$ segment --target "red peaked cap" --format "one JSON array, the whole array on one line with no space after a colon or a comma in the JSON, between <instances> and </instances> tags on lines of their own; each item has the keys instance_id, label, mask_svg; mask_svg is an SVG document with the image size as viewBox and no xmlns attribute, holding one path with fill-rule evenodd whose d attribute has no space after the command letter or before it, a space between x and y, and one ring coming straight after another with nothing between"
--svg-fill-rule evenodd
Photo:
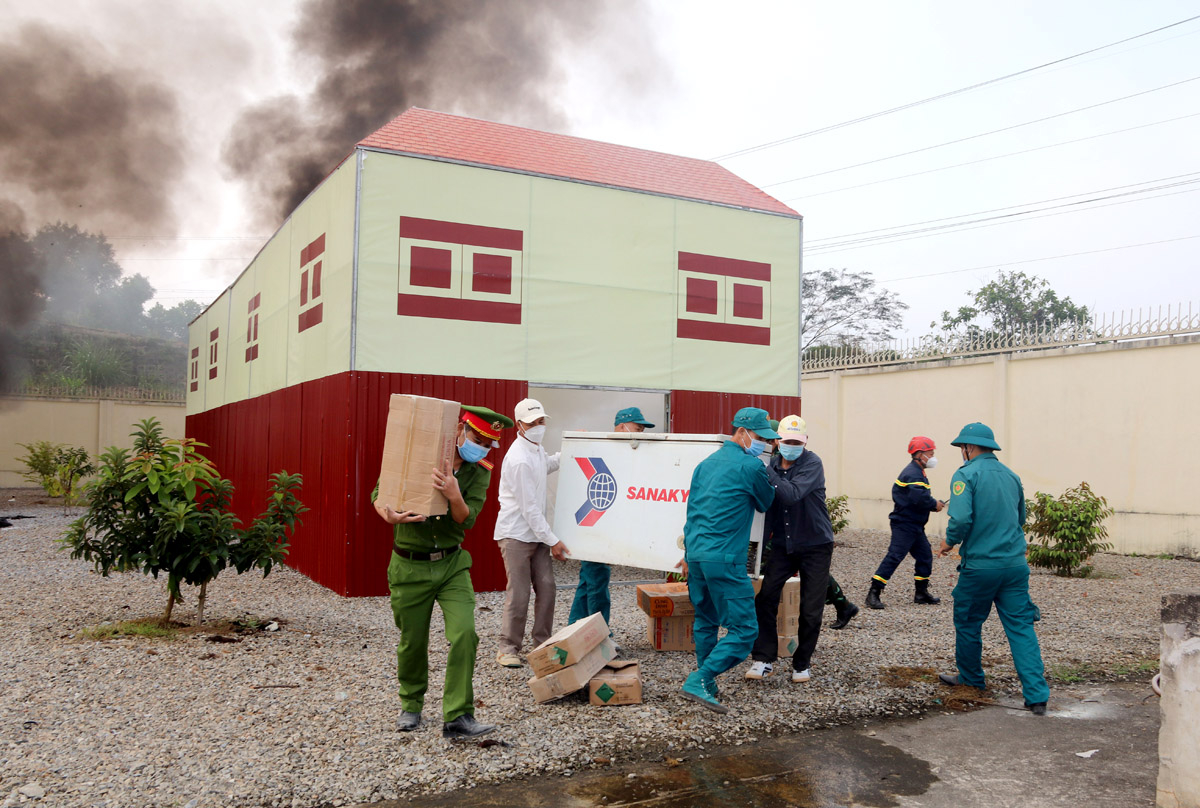
<instances>
[{"instance_id":1,"label":"red peaked cap","mask_svg":"<svg viewBox=\"0 0 1200 808\"><path fill-rule=\"evenodd\" d=\"M485 407L469 405L463 405L463 414L461 420L481 435L494 441L499 440L501 428L510 428L514 425L511 419Z\"/></svg>"},{"instance_id":2,"label":"red peaked cap","mask_svg":"<svg viewBox=\"0 0 1200 808\"><path fill-rule=\"evenodd\" d=\"M935 444L933 440L927 437L921 436L916 436L911 439L908 445L908 451L909 455L919 452L936 450Z\"/></svg>"}]
</instances>

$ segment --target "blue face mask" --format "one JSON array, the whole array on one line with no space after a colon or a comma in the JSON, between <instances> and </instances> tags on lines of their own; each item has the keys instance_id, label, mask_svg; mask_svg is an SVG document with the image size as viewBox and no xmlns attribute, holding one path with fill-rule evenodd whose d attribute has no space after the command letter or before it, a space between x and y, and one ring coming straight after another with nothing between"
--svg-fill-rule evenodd
<instances>
[{"instance_id":1,"label":"blue face mask","mask_svg":"<svg viewBox=\"0 0 1200 808\"><path fill-rule=\"evenodd\" d=\"M489 453L489 448L481 446L468 439L464 439L464 442L458 448L458 452L461 458L466 462L475 463L484 458Z\"/></svg>"},{"instance_id":2,"label":"blue face mask","mask_svg":"<svg viewBox=\"0 0 1200 808\"><path fill-rule=\"evenodd\" d=\"M756 457L764 452L767 446L766 442L761 440L752 438L749 447L744 447L744 450L748 455Z\"/></svg>"},{"instance_id":3,"label":"blue face mask","mask_svg":"<svg viewBox=\"0 0 1200 808\"><path fill-rule=\"evenodd\" d=\"M806 447L784 444L780 444L779 449L781 456L786 460L790 462L797 460L803 453Z\"/></svg>"}]
</instances>

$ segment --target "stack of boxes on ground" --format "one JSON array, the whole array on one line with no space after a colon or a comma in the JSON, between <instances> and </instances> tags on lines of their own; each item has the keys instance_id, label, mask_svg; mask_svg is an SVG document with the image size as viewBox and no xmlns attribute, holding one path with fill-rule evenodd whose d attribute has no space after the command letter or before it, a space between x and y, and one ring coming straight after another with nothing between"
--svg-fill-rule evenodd
<instances>
[{"instance_id":1,"label":"stack of boxes on ground","mask_svg":"<svg viewBox=\"0 0 1200 808\"><path fill-rule=\"evenodd\" d=\"M693 623L695 614L686 583L656 583L639 585L637 589L637 604L647 615L648 642L657 651L694 651ZM778 657L791 657L796 649L800 606L800 578L794 577L785 583L777 614ZM763 579L759 578L753 581L755 594L759 591Z\"/></svg>"},{"instance_id":2,"label":"stack of boxes on ground","mask_svg":"<svg viewBox=\"0 0 1200 808\"><path fill-rule=\"evenodd\" d=\"M601 614L595 613L562 629L527 655L527 660L534 673L529 685L537 702L544 703L587 688L591 704L606 706L641 703L642 686L639 666L637 660L615 660L616 647L609 635L609 629Z\"/></svg>"}]
</instances>

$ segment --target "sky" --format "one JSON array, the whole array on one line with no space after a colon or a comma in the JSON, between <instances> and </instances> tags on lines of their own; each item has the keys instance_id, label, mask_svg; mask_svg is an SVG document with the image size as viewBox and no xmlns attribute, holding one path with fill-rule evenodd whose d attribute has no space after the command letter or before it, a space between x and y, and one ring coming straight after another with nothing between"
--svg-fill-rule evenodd
<instances>
[{"instance_id":1,"label":"sky","mask_svg":"<svg viewBox=\"0 0 1200 808\"><path fill-rule=\"evenodd\" d=\"M909 306L900 336L917 337L1003 268L1045 277L1058 292L1099 313L1200 302L1200 19L979 88L821 133L807 133L1001 77L1199 16L1200 2L1103 0L985 4L954 2L742 2L620 0L612 3L491 3L486 25L465 14L458 24L512 58L508 74L482 61L456 74L457 32L397 101L653 150L714 160L785 202L804 216L805 268L868 272ZM252 150L259 174L229 158L230 133L246 122L246 114L291 93L312 116L328 111L314 100L330 72L388 52L390 32L356 54L357 32L337 39L314 13L334 0L178 3L125 0L0 0L0 53L17 43L48 54L47 70L76 52L89 55L81 70L103 73L134 92L112 103L92 90L84 98L63 91L62 107L87 108L83 122L127 101L150 111L136 134L146 140L112 158L113 171L141 165L128 182L162 191L132 212L95 200L66 204L79 190L51 199L31 178L56 158L40 155L37 170L12 171L20 135L0 122L0 197L18 201L26 228L64 217L109 236L126 271L146 274L166 307L188 298L207 304L232 282L281 221L265 202L261 174L273 165ZM255 132L253 147L271 155L273 142L309 136L284 118ZM108 172L93 144L76 141L53 146ZM514 7L534 18L527 29L508 29L498 18ZM50 42L71 42L57 63L46 42L30 40L31 23ZM927 228L1032 210L1038 212L941 230ZM328 138L351 150L354 120ZM164 112L158 90L175 103ZM838 242L893 235L873 242ZM449 4L472 9L478 0Z\"/></svg>"}]
</instances>

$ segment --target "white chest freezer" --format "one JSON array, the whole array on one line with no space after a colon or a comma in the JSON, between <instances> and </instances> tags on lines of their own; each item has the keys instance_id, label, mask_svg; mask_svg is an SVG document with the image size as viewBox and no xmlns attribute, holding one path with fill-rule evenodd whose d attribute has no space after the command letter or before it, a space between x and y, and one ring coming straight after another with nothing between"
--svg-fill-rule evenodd
<instances>
[{"instance_id":1,"label":"white chest freezer","mask_svg":"<svg viewBox=\"0 0 1200 808\"><path fill-rule=\"evenodd\" d=\"M565 431L562 440L553 530L567 547L572 559L672 572L683 557L683 530L692 474L697 465L724 444L724 435L644 433L601 433ZM764 515L756 512L747 546L751 574L758 575Z\"/></svg>"}]
</instances>

